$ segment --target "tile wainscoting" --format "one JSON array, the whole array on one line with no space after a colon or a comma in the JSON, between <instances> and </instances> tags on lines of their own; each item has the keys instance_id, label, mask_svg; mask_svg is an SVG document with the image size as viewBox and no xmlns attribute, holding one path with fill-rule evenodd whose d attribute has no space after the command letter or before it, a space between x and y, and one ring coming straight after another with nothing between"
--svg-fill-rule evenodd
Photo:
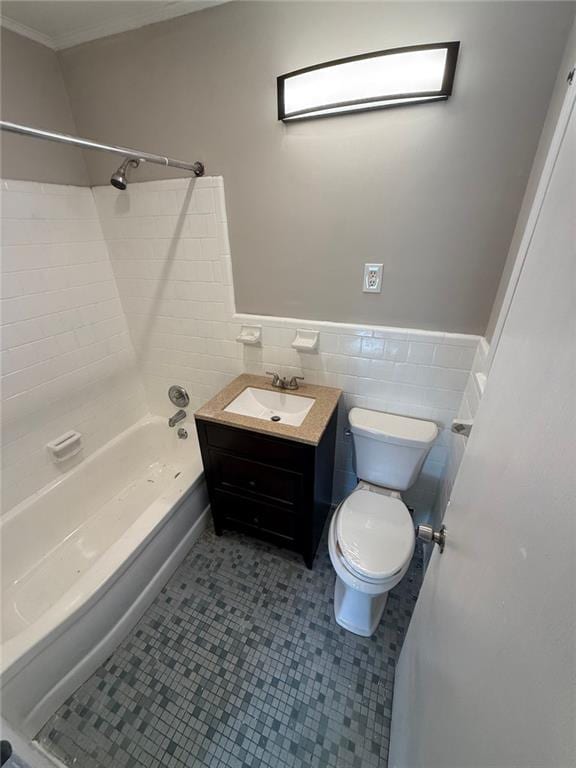
<instances>
[{"instance_id":1,"label":"tile wainscoting","mask_svg":"<svg viewBox=\"0 0 576 768\"><path fill-rule=\"evenodd\" d=\"M49 482L54 471L43 449L47 440L72 427L85 434L89 449L93 423L95 446L127 427L147 409L167 417L174 409L167 397L168 386L178 382L190 392L190 409L196 409L242 371L261 373L274 368L284 375L304 375L309 382L342 387L344 394L339 418L334 499L337 503L353 486L352 440L346 434L348 409L354 405L435 420L442 430L416 486L407 494L407 502L416 508L419 519L430 518L451 451L450 423L459 411L480 340L477 336L262 316L236 314L223 182L221 177L133 183L122 193L109 186L86 189L8 182L4 213L8 222L4 260L7 355L10 429L8 460L10 483L20 489L11 494L12 503ZM319 344L316 352L298 352L291 347L298 328L319 332ZM242 323L262 325L262 344L248 347L236 341ZM45 472L36 475L33 488L28 481L30 470L23 457L32 454ZM45 398L42 375L51 386L62 385L50 401ZM133 349L136 355L141 380L133 372ZM29 409L28 389L39 399ZM36 429L35 415L41 409L41 430ZM55 399L58 410L44 407ZM30 294L23 303L13 299Z\"/></svg>"},{"instance_id":2,"label":"tile wainscoting","mask_svg":"<svg viewBox=\"0 0 576 768\"><path fill-rule=\"evenodd\" d=\"M351 441L345 434L347 409L354 404L433 419L444 429L426 464L422 477L407 498L423 517L429 516L447 460L448 437L445 430L458 411L479 339L474 336L235 314L223 179L208 177L196 180L172 180L131 184L122 194L109 187L97 187L94 191L121 297L152 410L167 416L173 409L165 394L170 384L179 382L189 390L192 408L197 408L241 371L260 373L277 368L283 375L302 374L308 381L342 387L345 393L340 421L334 501L339 501L354 484ZM291 347L297 327L319 331L318 353L298 352ZM262 325L262 343L257 347L244 346L236 341L242 323Z\"/></svg>"},{"instance_id":3,"label":"tile wainscoting","mask_svg":"<svg viewBox=\"0 0 576 768\"><path fill-rule=\"evenodd\" d=\"M488 371L489 346L485 338L481 338L478 344L461 402L457 417L464 419L474 419L484 392ZM440 525L445 513L460 464L465 451L468 438L450 432L447 436L447 452L446 467L440 483L432 515L432 521L436 528ZM427 548L425 552L425 562L429 557L431 549Z\"/></svg>"},{"instance_id":4,"label":"tile wainscoting","mask_svg":"<svg viewBox=\"0 0 576 768\"><path fill-rule=\"evenodd\" d=\"M241 346L242 369L256 374L275 369L283 375L303 375L308 382L340 387L344 393L341 403L337 437L334 502L338 502L354 487L356 480L353 468L352 439L346 434L348 426L347 413L351 407L357 406L433 420L441 427L441 433L426 462L418 482L405 496L408 503L416 509L419 521L429 518L447 462L451 421L458 413L480 337L374 326L366 326L236 314L231 325L232 335L236 335L243 323L262 326L262 346ZM319 331L318 352L297 352L291 346L298 328Z\"/></svg>"}]
</instances>

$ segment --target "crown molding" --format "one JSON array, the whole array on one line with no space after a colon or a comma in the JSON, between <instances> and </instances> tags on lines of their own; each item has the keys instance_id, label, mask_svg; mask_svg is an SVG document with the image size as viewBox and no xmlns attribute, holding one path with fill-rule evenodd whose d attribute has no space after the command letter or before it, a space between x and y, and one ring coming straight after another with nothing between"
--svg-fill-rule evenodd
<instances>
[{"instance_id":1,"label":"crown molding","mask_svg":"<svg viewBox=\"0 0 576 768\"><path fill-rule=\"evenodd\" d=\"M124 32L134 30L152 24L185 15L217 5L223 4L227 0L200 0L192 2L188 0L175 0L148 12L143 11L117 19L105 21L101 23L78 28L74 30L53 36L49 36L5 16L0 16L0 24L8 29L44 45L54 50L63 50L84 43Z\"/></svg>"},{"instance_id":2,"label":"crown molding","mask_svg":"<svg viewBox=\"0 0 576 768\"><path fill-rule=\"evenodd\" d=\"M5 16L0 15L0 26L52 49L53 50L57 50L56 45L54 40L49 36L11 19Z\"/></svg>"},{"instance_id":3,"label":"crown molding","mask_svg":"<svg viewBox=\"0 0 576 768\"><path fill-rule=\"evenodd\" d=\"M128 31L195 12L214 5L221 4L215 0L204 0L206 2L194 3L193 8L188 0L177 0L149 12L142 12L112 21L105 22L76 30L70 33L59 35L54 38L54 43L57 50L65 49L101 38Z\"/></svg>"}]
</instances>

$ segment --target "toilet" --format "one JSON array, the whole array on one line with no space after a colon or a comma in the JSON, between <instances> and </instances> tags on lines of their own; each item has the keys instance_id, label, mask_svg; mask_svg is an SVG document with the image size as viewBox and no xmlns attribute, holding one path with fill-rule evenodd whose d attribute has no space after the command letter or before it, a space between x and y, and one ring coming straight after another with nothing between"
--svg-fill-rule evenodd
<instances>
[{"instance_id":1,"label":"toilet","mask_svg":"<svg viewBox=\"0 0 576 768\"><path fill-rule=\"evenodd\" d=\"M353 407L348 414L354 443L358 484L354 491L339 505L331 521L329 532L329 555L336 574L334 604L336 622L350 632L364 636L372 636L381 620L389 592L400 582L409 567L415 544L414 523L399 493L410 488L417 479L425 459L438 433L436 424L428 421Z\"/></svg>"}]
</instances>

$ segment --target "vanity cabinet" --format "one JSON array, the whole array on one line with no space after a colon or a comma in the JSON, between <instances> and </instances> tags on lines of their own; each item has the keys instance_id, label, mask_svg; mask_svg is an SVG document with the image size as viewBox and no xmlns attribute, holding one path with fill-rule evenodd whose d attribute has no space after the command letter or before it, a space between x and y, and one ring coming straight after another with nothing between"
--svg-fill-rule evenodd
<instances>
[{"instance_id":1,"label":"vanity cabinet","mask_svg":"<svg viewBox=\"0 0 576 768\"><path fill-rule=\"evenodd\" d=\"M242 427L225 425L206 420L196 415L196 422L216 534L221 535L225 529L234 529L300 552L308 567L312 568L315 555L331 505L336 427L336 410L334 410L317 444L308 444L285 437L255 432Z\"/></svg>"}]
</instances>

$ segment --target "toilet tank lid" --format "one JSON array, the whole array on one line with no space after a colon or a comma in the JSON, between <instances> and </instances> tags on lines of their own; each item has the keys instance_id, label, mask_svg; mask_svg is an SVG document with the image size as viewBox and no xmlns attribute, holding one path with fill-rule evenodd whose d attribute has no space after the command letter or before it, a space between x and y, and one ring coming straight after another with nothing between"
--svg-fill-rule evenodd
<instances>
[{"instance_id":1,"label":"toilet tank lid","mask_svg":"<svg viewBox=\"0 0 576 768\"><path fill-rule=\"evenodd\" d=\"M363 435L378 440L411 446L426 446L431 444L436 438L438 434L438 427L434 422L382 412L353 407L348 414L351 431L355 434Z\"/></svg>"}]
</instances>

